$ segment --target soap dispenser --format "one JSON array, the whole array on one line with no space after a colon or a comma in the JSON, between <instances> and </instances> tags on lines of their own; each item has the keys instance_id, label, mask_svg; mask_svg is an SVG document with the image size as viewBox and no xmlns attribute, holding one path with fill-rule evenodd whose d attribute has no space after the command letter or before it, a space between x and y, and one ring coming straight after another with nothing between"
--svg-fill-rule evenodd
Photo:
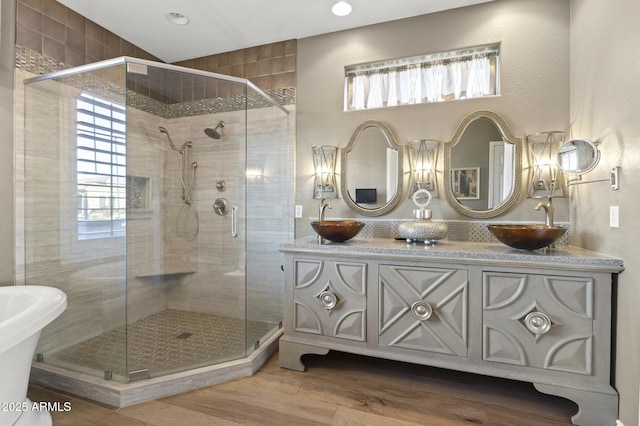
<instances>
[{"instance_id":1,"label":"soap dispenser","mask_svg":"<svg viewBox=\"0 0 640 426\"><path fill-rule=\"evenodd\" d=\"M417 208L413 210L413 215L415 220L408 222L401 223L398 229L399 237L406 240L408 244L422 241L427 245L435 245L437 241L446 237L448 232L447 224L434 222L431 220L432 214L431 209L425 209L430 203L432 199L431 193L426 189L419 189L412 195L412 200ZM418 200L426 197L426 202L419 202Z\"/></svg>"}]
</instances>

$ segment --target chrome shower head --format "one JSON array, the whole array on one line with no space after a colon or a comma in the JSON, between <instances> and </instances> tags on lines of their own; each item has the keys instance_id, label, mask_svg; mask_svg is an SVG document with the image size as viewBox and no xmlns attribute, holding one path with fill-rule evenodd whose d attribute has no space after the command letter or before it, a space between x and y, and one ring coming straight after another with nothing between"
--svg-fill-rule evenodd
<instances>
[{"instance_id":1,"label":"chrome shower head","mask_svg":"<svg viewBox=\"0 0 640 426\"><path fill-rule=\"evenodd\" d=\"M172 149L172 150L177 151L177 149L174 144L169 134L167 129L164 127L160 126L159 129L160 132L165 134Z\"/></svg>"},{"instance_id":2,"label":"chrome shower head","mask_svg":"<svg viewBox=\"0 0 640 426\"><path fill-rule=\"evenodd\" d=\"M224 121L220 121L215 127L216 128L205 128L204 133L211 138L216 139L220 139L221 135L218 129L222 129L225 125Z\"/></svg>"}]
</instances>

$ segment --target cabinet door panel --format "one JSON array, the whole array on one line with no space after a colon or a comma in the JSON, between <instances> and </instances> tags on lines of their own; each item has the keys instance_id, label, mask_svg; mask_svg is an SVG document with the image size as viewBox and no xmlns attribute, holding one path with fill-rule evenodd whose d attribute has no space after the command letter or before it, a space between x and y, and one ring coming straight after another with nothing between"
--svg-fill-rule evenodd
<instances>
[{"instance_id":1,"label":"cabinet door panel","mask_svg":"<svg viewBox=\"0 0 640 426\"><path fill-rule=\"evenodd\" d=\"M398 347L463 356L467 355L468 282L467 271L462 270L416 267L393 265L379 265L379 303L378 312L379 324L378 329L380 346Z\"/></svg>"},{"instance_id":2,"label":"cabinet door panel","mask_svg":"<svg viewBox=\"0 0 640 426\"><path fill-rule=\"evenodd\" d=\"M293 327L295 331L360 341L366 341L366 295L367 263L303 259L295 259L294 264L294 292Z\"/></svg>"},{"instance_id":3,"label":"cabinet door panel","mask_svg":"<svg viewBox=\"0 0 640 426\"><path fill-rule=\"evenodd\" d=\"M483 358L489 361L528 366L589 375L592 371L593 324L593 277L568 277L526 274L491 272L483 272Z\"/></svg>"}]
</instances>

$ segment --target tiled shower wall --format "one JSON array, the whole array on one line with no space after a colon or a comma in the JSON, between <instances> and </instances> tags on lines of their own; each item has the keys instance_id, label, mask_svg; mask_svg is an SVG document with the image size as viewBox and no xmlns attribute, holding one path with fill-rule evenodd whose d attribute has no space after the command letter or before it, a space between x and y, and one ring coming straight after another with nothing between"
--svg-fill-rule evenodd
<instances>
[{"instance_id":1,"label":"tiled shower wall","mask_svg":"<svg viewBox=\"0 0 640 426\"><path fill-rule=\"evenodd\" d=\"M277 98L271 92L276 92L286 89L294 88L296 84L296 52L297 44L296 40L289 40L250 48L178 62L176 65L247 79L264 91ZM225 86L219 88L218 96L227 96L235 94L230 91L234 88ZM188 101L191 94L188 86L184 86L185 90L183 101ZM289 102L280 102L287 105Z\"/></svg>"}]
</instances>

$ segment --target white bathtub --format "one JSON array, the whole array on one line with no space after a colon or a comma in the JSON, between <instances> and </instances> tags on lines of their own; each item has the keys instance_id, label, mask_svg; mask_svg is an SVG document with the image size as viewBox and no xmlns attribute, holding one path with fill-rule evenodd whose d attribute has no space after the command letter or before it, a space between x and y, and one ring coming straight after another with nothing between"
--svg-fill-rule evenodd
<instances>
[{"instance_id":1,"label":"white bathtub","mask_svg":"<svg viewBox=\"0 0 640 426\"><path fill-rule=\"evenodd\" d=\"M0 286L0 425L51 425L51 416L47 411L33 410L34 406L26 397L32 359L42 329L57 317L66 309L67 303L66 295L58 289L42 286Z\"/></svg>"}]
</instances>

